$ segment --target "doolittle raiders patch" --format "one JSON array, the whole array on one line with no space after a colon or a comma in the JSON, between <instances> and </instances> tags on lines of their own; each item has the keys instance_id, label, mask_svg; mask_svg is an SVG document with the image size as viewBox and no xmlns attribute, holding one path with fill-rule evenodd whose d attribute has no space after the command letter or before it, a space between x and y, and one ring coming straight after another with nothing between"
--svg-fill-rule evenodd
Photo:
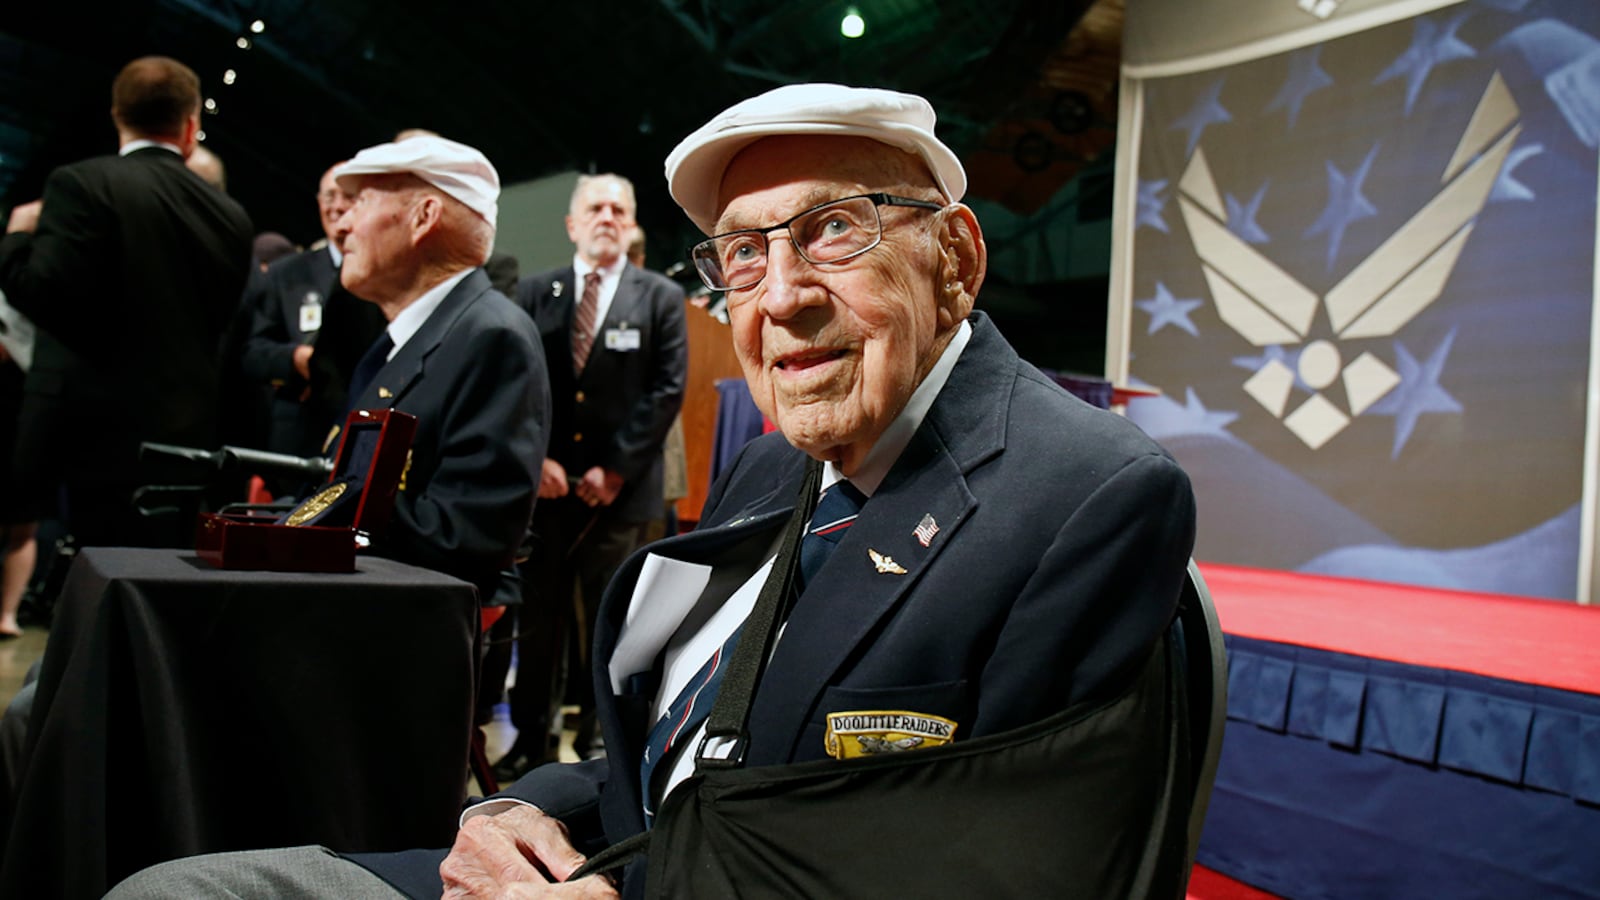
<instances>
[{"instance_id":1,"label":"doolittle raiders patch","mask_svg":"<svg viewBox=\"0 0 1600 900\"><path fill-rule=\"evenodd\" d=\"M825 750L832 758L843 759L945 745L952 740L958 723L945 718L906 711L847 711L830 713L827 718L828 725L825 740Z\"/></svg>"}]
</instances>

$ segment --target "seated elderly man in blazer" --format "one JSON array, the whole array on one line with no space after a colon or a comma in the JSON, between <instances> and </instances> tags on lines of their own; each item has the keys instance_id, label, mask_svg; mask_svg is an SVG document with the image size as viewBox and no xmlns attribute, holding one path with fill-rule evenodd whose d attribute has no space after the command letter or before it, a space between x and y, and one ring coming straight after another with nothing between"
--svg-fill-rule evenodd
<instances>
[{"instance_id":1,"label":"seated elderly man in blazer","mask_svg":"<svg viewBox=\"0 0 1600 900\"><path fill-rule=\"evenodd\" d=\"M934 112L921 98L880 90L797 84L737 104L685 139L666 162L672 195L709 238L693 252L707 286L726 291L734 345L757 404L780 431L751 443L711 491L699 531L651 544L624 564L604 599L596 642L596 682L608 759L537 768L497 797L468 810L453 850L361 856L365 872L313 847L211 869L296 871L296 885L336 884L348 896L439 896L481 896L643 896L644 867L634 863L617 886L602 875L563 883L588 854L646 829L652 811L689 774L704 722L682 719L674 699L701 686L694 673L738 628L812 459L824 462L823 493L809 529L836 537L836 548L804 580L753 698L745 765L754 767L851 755L850 741L830 740L831 713L895 711L951 727L931 730L922 746L994 734L1046 718L1081 700L1117 695L1133 681L1172 620L1194 535L1194 504L1187 478L1170 456L1126 420L1073 398L1017 355L985 316L971 311L985 273L985 247L974 213L960 202L966 178L958 159L934 136ZM646 627L663 567L712 561L735 569L733 590L714 570L701 600L723 581L721 604L683 603L681 619ZM681 739L644 774L645 738L655 724L677 730ZM854 497L855 511L826 512L842 496ZM857 739L852 746L869 751L884 742Z\"/></svg>"},{"instance_id":2,"label":"seated elderly man in blazer","mask_svg":"<svg viewBox=\"0 0 1600 900\"><path fill-rule=\"evenodd\" d=\"M367 148L333 170L338 186L356 199L335 226L344 255L339 277L345 289L381 310L388 325L350 373L349 408L401 410L417 417L416 431L386 535L372 552L474 582L486 607L516 601L519 591L509 573L530 521L549 424L549 382L539 335L524 313L493 287L483 267L494 242L499 182L494 166L476 149L439 137L422 137Z\"/></svg>"}]
</instances>

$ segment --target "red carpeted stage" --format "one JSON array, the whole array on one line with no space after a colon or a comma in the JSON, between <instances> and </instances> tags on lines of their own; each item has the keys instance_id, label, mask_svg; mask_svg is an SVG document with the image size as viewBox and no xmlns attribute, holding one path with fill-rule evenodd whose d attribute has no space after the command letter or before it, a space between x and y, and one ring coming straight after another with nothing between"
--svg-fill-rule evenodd
<instances>
[{"instance_id":1,"label":"red carpeted stage","mask_svg":"<svg viewBox=\"0 0 1600 900\"><path fill-rule=\"evenodd\" d=\"M1568 603L1202 564L1230 650L1229 715L1222 760L1190 897L1199 900L1253 900L1273 896L1600 896L1600 863L1578 835L1600 833L1600 610Z\"/></svg>"},{"instance_id":2,"label":"red carpeted stage","mask_svg":"<svg viewBox=\"0 0 1600 900\"><path fill-rule=\"evenodd\" d=\"M1214 564L1201 564L1226 634L1492 677L1600 695L1600 609L1566 602L1461 592Z\"/></svg>"}]
</instances>

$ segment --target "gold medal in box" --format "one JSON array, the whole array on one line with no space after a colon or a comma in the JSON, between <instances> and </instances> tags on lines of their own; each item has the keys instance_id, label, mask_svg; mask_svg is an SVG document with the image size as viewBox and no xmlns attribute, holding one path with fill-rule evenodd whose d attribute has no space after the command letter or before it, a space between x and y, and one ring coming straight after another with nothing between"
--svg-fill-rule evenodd
<instances>
[{"instance_id":1,"label":"gold medal in box","mask_svg":"<svg viewBox=\"0 0 1600 900\"><path fill-rule=\"evenodd\" d=\"M322 524L335 517L330 513L346 504L340 502L345 498L351 485L347 482L338 482L324 488L303 501L282 520L282 524L294 527Z\"/></svg>"}]
</instances>

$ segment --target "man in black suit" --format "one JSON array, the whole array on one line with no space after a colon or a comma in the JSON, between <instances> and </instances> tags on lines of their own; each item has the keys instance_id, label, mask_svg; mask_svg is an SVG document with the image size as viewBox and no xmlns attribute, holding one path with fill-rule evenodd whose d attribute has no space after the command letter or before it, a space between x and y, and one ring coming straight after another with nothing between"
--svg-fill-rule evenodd
<instances>
[{"instance_id":1,"label":"man in black suit","mask_svg":"<svg viewBox=\"0 0 1600 900\"><path fill-rule=\"evenodd\" d=\"M509 778L555 756L549 730L564 693L562 673L568 646L577 650L570 664L572 686L583 710L575 743L582 755L593 738L593 704L587 654L599 597L618 566L642 541L647 525L664 517L662 446L681 405L688 368L683 289L664 277L629 264L625 256L636 209L633 185L618 175L580 176L565 224L576 251L572 265L521 280L516 299L537 324L550 366L554 405L550 447L542 467L534 529L536 549L526 568L526 600L519 614L518 670L510 707L519 738L496 772Z\"/></svg>"},{"instance_id":2,"label":"man in black suit","mask_svg":"<svg viewBox=\"0 0 1600 900\"><path fill-rule=\"evenodd\" d=\"M451 574L474 583L485 606L515 601L518 587L510 568L528 529L548 433L549 386L537 332L525 314L492 287L482 266L492 250L499 178L489 161L473 148L438 137L421 137L368 148L334 170L339 185L357 199L339 222L336 232L345 254L339 277L346 290L375 304L389 322L384 333L356 366L349 391L352 408L395 409L417 416L417 429L387 534L373 549L382 555Z\"/></svg>"},{"instance_id":3,"label":"man in black suit","mask_svg":"<svg viewBox=\"0 0 1600 900\"><path fill-rule=\"evenodd\" d=\"M171 477L154 463L139 461L139 443L149 441L204 447L215 445L218 378L216 348L248 274L253 228L243 208L183 165L196 145L201 97L198 78L187 66L166 57L145 57L127 64L113 84L112 117L119 135L120 153L59 167L46 180L43 199L13 209L0 249L0 291L40 328L35 360L26 387L17 464L21 476L36 485L63 481L68 496L67 522L81 543L146 545L184 542L193 522L157 522L139 517L130 499L136 487Z\"/></svg>"},{"instance_id":4,"label":"man in black suit","mask_svg":"<svg viewBox=\"0 0 1600 900\"><path fill-rule=\"evenodd\" d=\"M266 447L271 451L300 456L321 453L331 425L344 416L349 371L386 324L378 308L344 291L339 279L342 255L337 224L355 199L338 186L332 166L321 176L317 195L320 220L327 240L325 245L278 261L252 283L242 302L251 323L240 363L243 374L259 383L271 384L274 392Z\"/></svg>"}]
</instances>

